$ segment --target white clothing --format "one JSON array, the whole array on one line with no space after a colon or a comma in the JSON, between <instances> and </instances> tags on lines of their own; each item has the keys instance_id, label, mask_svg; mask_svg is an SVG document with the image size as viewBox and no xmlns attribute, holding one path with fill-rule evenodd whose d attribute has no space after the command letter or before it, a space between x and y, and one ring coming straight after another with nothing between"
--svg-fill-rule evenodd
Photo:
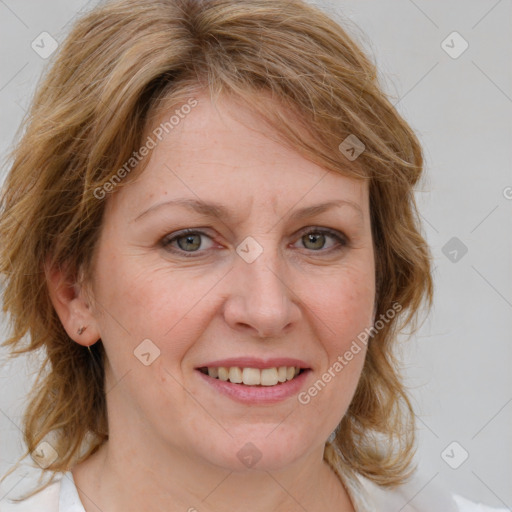
<instances>
[{"instance_id":1,"label":"white clothing","mask_svg":"<svg viewBox=\"0 0 512 512\"><path fill-rule=\"evenodd\" d=\"M393 490L384 489L361 477L353 478L344 477L345 486L352 500L356 512L422 512L512 512L504 508L494 508L473 502L455 494L444 491L431 482L422 491L417 480L413 486L409 483ZM82 504L71 472L60 473L50 486L31 497L19 503L14 503L9 500L13 493L0 500L0 512L86 512Z\"/></svg>"}]
</instances>

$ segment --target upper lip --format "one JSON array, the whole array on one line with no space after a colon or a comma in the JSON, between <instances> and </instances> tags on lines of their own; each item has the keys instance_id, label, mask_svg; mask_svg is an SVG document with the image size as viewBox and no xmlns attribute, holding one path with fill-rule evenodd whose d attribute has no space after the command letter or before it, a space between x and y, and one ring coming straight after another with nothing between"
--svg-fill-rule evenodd
<instances>
[{"instance_id":1,"label":"upper lip","mask_svg":"<svg viewBox=\"0 0 512 512\"><path fill-rule=\"evenodd\" d=\"M249 357L239 357L235 358L229 358L220 360L210 361L200 365L196 368L211 367L229 367L252 368L262 369L286 366L289 367L298 367L302 369L308 369L309 365L302 360L288 357L265 359Z\"/></svg>"}]
</instances>

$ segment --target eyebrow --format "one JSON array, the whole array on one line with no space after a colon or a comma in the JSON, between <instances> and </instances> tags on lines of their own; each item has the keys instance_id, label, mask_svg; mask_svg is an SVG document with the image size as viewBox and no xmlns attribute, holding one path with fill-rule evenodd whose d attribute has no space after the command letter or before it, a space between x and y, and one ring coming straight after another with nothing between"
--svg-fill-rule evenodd
<instances>
[{"instance_id":1,"label":"eyebrow","mask_svg":"<svg viewBox=\"0 0 512 512\"><path fill-rule=\"evenodd\" d=\"M165 206L174 206L183 207L203 215L216 218L220 220L226 220L235 216L229 209L219 203L209 202L193 199L176 199L155 204L142 212L130 222L136 222L146 215L159 209ZM337 207L350 206L363 218L363 213L361 208L357 203L347 200L334 200L311 206L305 207L295 211L289 218L293 220L299 220L321 214L330 209Z\"/></svg>"}]
</instances>

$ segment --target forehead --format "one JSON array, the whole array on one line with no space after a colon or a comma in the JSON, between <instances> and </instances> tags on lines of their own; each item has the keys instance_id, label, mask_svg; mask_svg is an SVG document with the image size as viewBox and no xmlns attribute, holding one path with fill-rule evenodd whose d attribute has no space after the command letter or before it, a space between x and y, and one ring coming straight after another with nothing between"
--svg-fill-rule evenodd
<instances>
[{"instance_id":1,"label":"forehead","mask_svg":"<svg viewBox=\"0 0 512 512\"><path fill-rule=\"evenodd\" d=\"M179 122L159 141L151 153L149 163L137 179L122 189L125 200L135 209L164 198L187 196L197 200L206 199L229 200L231 208L255 202L278 213L285 202L287 209L300 202L302 206L308 202L345 199L357 202L364 208L367 200L368 191L366 182L328 170L304 157L295 149L284 143L283 139L249 108L225 98L212 103L207 95L194 95L197 105L185 115L179 116ZM149 133L166 123L179 107L173 106L158 117Z\"/></svg>"}]
</instances>

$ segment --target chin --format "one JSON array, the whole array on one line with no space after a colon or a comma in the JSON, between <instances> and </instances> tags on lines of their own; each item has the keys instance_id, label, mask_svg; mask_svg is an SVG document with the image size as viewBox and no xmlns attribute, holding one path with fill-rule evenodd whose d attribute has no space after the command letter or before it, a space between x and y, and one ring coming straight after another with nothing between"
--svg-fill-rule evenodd
<instances>
[{"instance_id":1,"label":"chin","mask_svg":"<svg viewBox=\"0 0 512 512\"><path fill-rule=\"evenodd\" d=\"M215 443L215 449L209 452L212 462L229 470L238 472L250 470L269 471L279 471L291 465L309 453L316 444L311 438L289 428L289 424L280 429L274 425L267 424L254 427L248 433L246 428L244 433L235 434L230 431L233 437L226 438L224 442Z\"/></svg>"}]
</instances>

